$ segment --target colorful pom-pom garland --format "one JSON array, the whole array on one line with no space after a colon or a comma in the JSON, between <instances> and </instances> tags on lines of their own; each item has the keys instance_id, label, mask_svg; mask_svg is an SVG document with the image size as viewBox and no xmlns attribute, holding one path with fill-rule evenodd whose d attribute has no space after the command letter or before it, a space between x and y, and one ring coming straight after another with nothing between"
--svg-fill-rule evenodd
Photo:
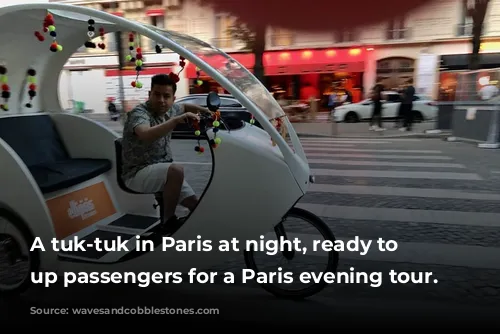
<instances>
[{"instance_id":1,"label":"colorful pom-pom garland","mask_svg":"<svg viewBox=\"0 0 500 334\"><path fill-rule=\"evenodd\" d=\"M8 105L8 101L10 97L10 88L8 84L7 67L2 65L1 67L0 65L0 81L2 85L2 97L4 101L4 103L0 105L0 108L5 111L9 111Z\"/></svg>"},{"instance_id":2,"label":"colorful pom-pom garland","mask_svg":"<svg viewBox=\"0 0 500 334\"><path fill-rule=\"evenodd\" d=\"M43 32L45 33L49 32L49 33L53 40L49 47L50 51L55 52L59 52L63 50L63 48L57 41L57 36L55 22L52 14L48 13L46 14L43 24ZM35 31L34 35L40 42L44 42L45 38L42 33L38 32L40 31Z\"/></svg>"},{"instance_id":3,"label":"colorful pom-pom garland","mask_svg":"<svg viewBox=\"0 0 500 334\"><path fill-rule=\"evenodd\" d=\"M140 70L141 71L144 64L144 58L142 54L142 50L138 42L136 46L135 39L135 33L129 33L129 55L126 56L126 62L135 62L136 76L135 80L131 82L131 86L139 89L143 87L143 83L139 81Z\"/></svg>"},{"instance_id":4,"label":"colorful pom-pom garland","mask_svg":"<svg viewBox=\"0 0 500 334\"><path fill-rule=\"evenodd\" d=\"M218 131L219 131L220 121L220 111L217 111L212 114L212 124L213 128L214 138L210 139L209 138L209 143L212 148L216 149L221 143L221 138L216 136ZM194 149L198 154L202 154L205 150L203 146L201 145L200 140L201 133L200 124L197 120L193 122L193 126L195 129L195 135L197 138L197 144Z\"/></svg>"},{"instance_id":5,"label":"colorful pom-pom garland","mask_svg":"<svg viewBox=\"0 0 500 334\"><path fill-rule=\"evenodd\" d=\"M101 42L96 45L93 41L93 39L95 36L95 29L94 24L95 26L95 21L94 19L90 19L87 21L88 25L88 30L87 35L88 39L85 43L84 46L87 48L94 48L98 47L103 50L104 50L106 46L104 42L105 38L104 36L105 34L104 28L102 27L99 28L99 33L101 40Z\"/></svg>"},{"instance_id":6,"label":"colorful pom-pom garland","mask_svg":"<svg viewBox=\"0 0 500 334\"><path fill-rule=\"evenodd\" d=\"M37 88L36 83L36 72L34 69L30 68L27 72L28 92L29 98L29 102L27 102L25 106L28 108L32 108L32 102L33 98L37 95L36 88Z\"/></svg>"},{"instance_id":7,"label":"colorful pom-pom garland","mask_svg":"<svg viewBox=\"0 0 500 334\"><path fill-rule=\"evenodd\" d=\"M200 78L201 74L201 70L197 67L196 68L196 74L195 85L196 87L200 87L203 83L203 82Z\"/></svg>"}]
</instances>

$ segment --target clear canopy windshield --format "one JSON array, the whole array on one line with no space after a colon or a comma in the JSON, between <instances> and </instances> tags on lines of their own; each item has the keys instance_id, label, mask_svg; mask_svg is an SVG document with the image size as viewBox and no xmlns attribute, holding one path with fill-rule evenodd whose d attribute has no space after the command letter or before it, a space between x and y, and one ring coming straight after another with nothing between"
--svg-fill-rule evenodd
<instances>
[{"instance_id":1,"label":"clear canopy windshield","mask_svg":"<svg viewBox=\"0 0 500 334\"><path fill-rule=\"evenodd\" d=\"M283 110L265 87L244 67L222 51L200 40L187 35L161 29L150 25L145 25L150 29L166 37L185 48L200 58L229 80L235 86L266 115L269 120L284 116L285 114Z\"/></svg>"}]
</instances>

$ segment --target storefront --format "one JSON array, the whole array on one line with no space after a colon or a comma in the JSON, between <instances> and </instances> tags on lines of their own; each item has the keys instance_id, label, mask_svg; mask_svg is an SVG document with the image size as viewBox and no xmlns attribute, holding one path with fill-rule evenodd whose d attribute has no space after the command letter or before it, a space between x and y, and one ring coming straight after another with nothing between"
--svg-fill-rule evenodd
<instances>
[{"instance_id":1,"label":"storefront","mask_svg":"<svg viewBox=\"0 0 500 334\"><path fill-rule=\"evenodd\" d=\"M179 55L172 53L163 53L161 54L145 54L145 63L144 70L140 72L139 79L145 85L140 89L132 88L131 83L136 77L136 72L131 67L121 71L118 70L118 57L114 55L96 55L70 58L64 67L59 79L59 98L63 109L70 109L75 101L84 102L85 108L97 113L107 113L107 102L109 98L119 100L120 77L122 78L124 91L125 106L129 107L139 101L143 101L147 98L151 77L156 74L161 73L178 72ZM176 96L181 97L188 94L188 86L186 77L181 74Z\"/></svg>"},{"instance_id":2,"label":"storefront","mask_svg":"<svg viewBox=\"0 0 500 334\"><path fill-rule=\"evenodd\" d=\"M360 101L363 97L363 76L365 69L365 50L357 49L325 49L303 50L271 51L265 52L263 60L265 75L265 86L272 92L276 90L282 91L287 99L294 100L307 99L305 92L314 92L315 97L320 99L323 107L327 106L330 94L348 90L354 103ZM193 64L189 64L186 69L186 75L190 82L190 93L205 93L212 90L224 91L203 72L197 77L196 68ZM255 61L253 54L232 53L231 56L249 70L252 71ZM215 60L210 60L209 64L222 67L226 65L221 60L220 64ZM196 84L197 79L202 81L201 86Z\"/></svg>"},{"instance_id":3,"label":"storefront","mask_svg":"<svg viewBox=\"0 0 500 334\"><path fill-rule=\"evenodd\" d=\"M458 76L462 73L467 71L469 66L469 54L459 54L455 55L442 55L440 61L439 96L439 101L455 101L457 88ZM484 53L480 55L480 69L487 69L500 68L500 53Z\"/></svg>"}]
</instances>

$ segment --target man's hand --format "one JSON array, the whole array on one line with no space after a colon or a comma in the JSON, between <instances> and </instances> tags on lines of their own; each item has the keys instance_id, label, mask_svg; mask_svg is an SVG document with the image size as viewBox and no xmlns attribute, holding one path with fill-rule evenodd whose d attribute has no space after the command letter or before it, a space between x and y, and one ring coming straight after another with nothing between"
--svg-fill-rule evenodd
<instances>
[{"instance_id":1,"label":"man's hand","mask_svg":"<svg viewBox=\"0 0 500 334\"><path fill-rule=\"evenodd\" d=\"M199 121L200 119L200 117L196 114L189 112L187 112L179 116L180 118L179 120L182 122L186 122L190 120L194 120Z\"/></svg>"}]
</instances>

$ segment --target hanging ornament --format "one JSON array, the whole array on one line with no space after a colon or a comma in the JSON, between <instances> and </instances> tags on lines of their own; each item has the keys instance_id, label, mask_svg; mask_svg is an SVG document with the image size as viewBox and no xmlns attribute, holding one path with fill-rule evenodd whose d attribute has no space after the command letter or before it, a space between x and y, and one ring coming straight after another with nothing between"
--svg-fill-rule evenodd
<instances>
[{"instance_id":1,"label":"hanging ornament","mask_svg":"<svg viewBox=\"0 0 500 334\"><path fill-rule=\"evenodd\" d=\"M95 21L94 19L90 19L86 22L88 23L87 40L84 44L85 47L87 48L91 48L95 49L96 48L96 44L93 41L93 40L95 36L95 26L94 28Z\"/></svg>"},{"instance_id":2,"label":"hanging ornament","mask_svg":"<svg viewBox=\"0 0 500 334\"><path fill-rule=\"evenodd\" d=\"M197 67L196 68L196 74L195 85L196 87L200 87L203 83L203 82L200 78L201 74L201 70Z\"/></svg>"},{"instance_id":3,"label":"hanging ornament","mask_svg":"<svg viewBox=\"0 0 500 334\"><path fill-rule=\"evenodd\" d=\"M50 51L55 52L59 52L63 50L63 48L57 41L57 36L55 22L52 14L48 13L47 14L43 23L43 32L45 33L49 32L49 34L52 38L53 40L51 44L50 45ZM39 31L35 31L35 35L40 42L44 42L45 38Z\"/></svg>"},{"instance_id":4,"label":"hanging ornament","mask_svg":"<svg viewBox=\"0 0 500 334\"><path fill-rule=\"evenodd\" d=\"M36 90L36 72L34 69L30 68L27 72L28 92L29 98L29 102L25 104L27 108L32 108L32 102L33 98L37 95Z\"/></svg>"},{"instance_id":5,"label":"hanging ornament","mask_svg":"<svg viewBox=\"0 0 500 334\"><path fill-rule=\"evenodd\" d=\"M157 54L162 53L162 49L160 45L158 44L156 44L155 46L155 50Z\"/></svg>"},{"instance_id":6,"label":"hanging ornament","mask_svg":"<svg viewBox=\"0 0 500 334\"><path fill-rule=\"evenodd\" d=\"M137 47L136 52L135 62L136 68L136 79L131 83L132 87L139 88L139 89L143 87L143 85L139 80L140 70L141 72L143 64L143 60L142 49L139 47Z\"/></svg>"},{"instance_id":7,"label":"hanging ornament","mask_svg":"<svg viewBox=\"0 0 500 334\"><path fill-rule=\"evenodd\" d=\"M10 88L8 84L7 68L4 65L0 66L0 81L2 85L1 90L2 88L2 97L4 101L4 103L0 105L0 108L5 111L9 111L8 105L8 101L10 97Z\"/></svg>"},{"instance_id":8,"label":"hanging ornament","mask_svg":"<svg viewBox=\"0 0 500 334\"><path fill-rule=\"evenodd\" d=\"M103 50L105 49L105 42L104 44L105 38L105 31L103 27L100 27L99 30L100 37L101 41L102 42L98 44L98 47Z\"/></svg>"}]
</instances>

